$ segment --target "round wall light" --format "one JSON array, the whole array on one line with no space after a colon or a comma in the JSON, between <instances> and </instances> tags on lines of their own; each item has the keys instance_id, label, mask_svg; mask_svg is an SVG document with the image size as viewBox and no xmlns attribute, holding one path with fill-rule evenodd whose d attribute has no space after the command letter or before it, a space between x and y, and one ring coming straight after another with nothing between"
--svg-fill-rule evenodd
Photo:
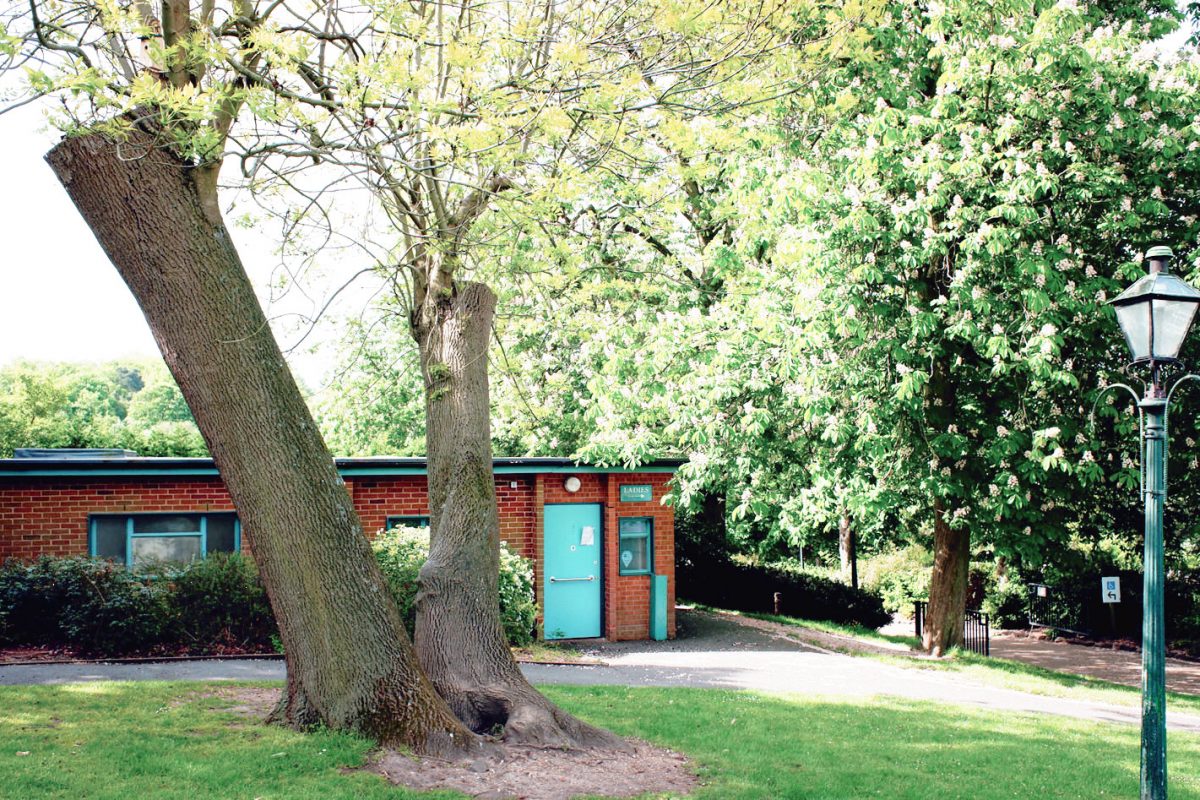
<instances>
[{"instance_id":1,"label":"round wall light","mask_svg":"<svg viewBox=\"0 0 1200 800\"><path fill-rule=\"evenodd\" d=\"M572 493L578 492L581 487L581 482L579 478L575 476L569 476L564 481L564 488L567 492Z\"/></svg>"}]
</instances>

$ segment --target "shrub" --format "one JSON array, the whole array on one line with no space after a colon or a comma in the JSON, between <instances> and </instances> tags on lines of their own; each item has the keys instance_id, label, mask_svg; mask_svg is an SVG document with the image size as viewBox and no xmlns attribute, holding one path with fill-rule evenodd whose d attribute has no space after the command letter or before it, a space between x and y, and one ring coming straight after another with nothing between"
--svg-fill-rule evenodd
<instances>
[{"instance_id":1,"label":"shrub","mask_svg":"<svg viewBox=\"0 0 1200 800\"><path fill-rule=\"evenodd\" d=\"M398 527L378 534L371 545L410 634L414 632L416 611L415 606L418 587L419 570L429 556L429 529ZM515 645L524 645L532 641L537 609L534 593L532 562L508 550L507 545L502 542L500 553L499 600L501 619L508 640Z\"/></svg>"},{"instance_id":2,"label":"shrub","mask_svg":"<svg viewBox=\"0 0 1200 800\"><path fill-rule=\"evenodd\" d=\"M0 618L3 622L3 639L12 644L58 645L69 644L86 653L109 656L149 649L162 642L169 633L173 619L167 588L159 582L149 582L130 574L121 566L99 559L42 557L30 564L9 560L0 571Z\"/></svg>"},{"instance_id":3,"label":"shrub","mask_svg":"<svg viewBox=\"0 0 1200 800\"><path fill-rule=\"evenodd\" d=\"M796 571L780 565L760 565L724 559L712 559L702 562L694 562L680 569L677 574L680 595L692 600L728 609L765 613L773 612L773 595L778 591L781 595L781 612L786 615L815 620L823 620L875 629L891 620L879 596L863 589L855 589L843 583Z\"/></svg>"},{"instance_id":4,"label":"shrub","mask_svg":"<svg viewBox=\"0 0 1200 800\"><path fill-rule=\"evenodd\" d=\"M508 550L506 543L502 542L500 550L499 599L502 620L507 638L511 644L518 646L528 645L533 641L536 622L537 608L534 590L534 574L532 561Z\"/></svg>"},{"instance_id":5,"label":"shrub","mask_svg":"<svg viewBox=\"0 0 1200 800\"><path fill-rule=\"evenodd\" d=\"M239 554L213 553L204 560L195 562L171 577L170 601L174 611L175 623L174 635L192 652L220 651L228 648L269 650L272 646L272 636L278 632L265 591L253 562Z\"/></svg>"},{"instance_id":6,"label":"shrub","mask_svg":"<svg viewBox=\"0 0 1200 800\"><path fill-rule=\"evenodd\" d=\"M428 557L429 539L427 529L397 527L378 533L372 543L372 548L410 635L415 632L415 606L420 568Z\"/></svg>"},{"instance_id":7,"label":"shrub","mask_svg":"<svg viewBox=\"0 0 1200 800\"><path fill-rule=\"evenodd\" d=\"M900 613L907 617L912 617L914 601L928 597L933 558L931 553L923 547L911 546L878 555L860 563L861 586L881 596L885 610L891 613Z\"/></svg>"},{"instance_id":8,"label":"shrub","mask_svg":"<svg viewBox=\"0 0 1200 800\"><path fill-rule=\"evenodd\" d=\"M981 607L989 616L990 625L999 629L1014 629L1027 628L1029 624L1028 599L1028 586L1017 576L1010 575L998 578L992 576L988 583L987 591Z\"/></svg>"}]
</instances>

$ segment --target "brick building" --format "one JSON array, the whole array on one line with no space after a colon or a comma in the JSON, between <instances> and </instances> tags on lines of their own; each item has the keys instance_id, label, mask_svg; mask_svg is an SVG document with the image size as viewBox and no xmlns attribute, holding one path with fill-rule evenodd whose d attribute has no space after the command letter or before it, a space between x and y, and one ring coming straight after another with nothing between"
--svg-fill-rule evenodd
<instances>
[{"instance_id":1,"label":"brick building","mask_svg":"<svg viewBox=\"0 0 1200 800\"><path fill-rule=\"evenodd\" d=\"M549 639L603 637L614 640L674 637L674 534L672 509L661 502L678 461L657 461L634 470L586 466L555 458L504 458L494 464L502 541L534 562L540 633ZM77 555L108 557L134 567L142 560L192 560L211 552L248 549L236 511L211 459L142 458L131 454L79 457L50 452L35 458L0 459L0 559ZM335 460L368 535L392 525L427 525L429 516L424 458L345 458Z\"/></svg>"}]
</instances>

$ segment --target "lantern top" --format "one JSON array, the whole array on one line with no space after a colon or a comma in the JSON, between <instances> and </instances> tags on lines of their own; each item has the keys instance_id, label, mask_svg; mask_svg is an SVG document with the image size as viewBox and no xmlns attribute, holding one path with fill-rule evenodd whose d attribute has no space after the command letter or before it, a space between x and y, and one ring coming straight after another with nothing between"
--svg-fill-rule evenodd
<instances>
[{"instance_id":1,"label":"lantern top","mask_svg":"<svg viewBox=\"0 0 1200 800\"><path fill-rule=\"evenodd\" d=\"M1159 246L1150 249L1146 254L1151 263L1149 273L1141 278L1109 303L1115 306L1122 306L1150 300L1175 300L1195 303L1200 301L1200 293L1184 280L1168 272L1168 263L1173 254L1169 247Z\"/></svg>"}]
</instances>

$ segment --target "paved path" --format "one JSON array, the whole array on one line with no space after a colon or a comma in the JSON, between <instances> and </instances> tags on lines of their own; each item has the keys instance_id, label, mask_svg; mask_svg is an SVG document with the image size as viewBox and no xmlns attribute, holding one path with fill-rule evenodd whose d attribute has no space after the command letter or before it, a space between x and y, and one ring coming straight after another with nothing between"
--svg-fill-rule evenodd
<instances>
[{"instance_id":1,"label":"paved path","mask_svg":"<svg viewBox=\"0 0 1200 800\"><path fill-rule=\"evenodd\" d=\"M993 635L991 642L991 654L996 657L1011 659L1050 669L1068 672L1135 687L1141 685L1141 651L1114 650L1110 647L1077 645L1027 635L1022 632L1005 632ZM1167 658L1166 663L1167 688L1172 691L1200 695L1200 663Z\"/></svg>"},{"instance_id":2,"label":"paved path","mask_svg":"<svg viewBox=\"0 0 1200 800\"><path fill-rule=\"evenodd\" d=\"M671 642L601 643L592 649L607 662L605 666L527 664L522 667L532 682L592 685L685 686L756 690L813 696L860 697L882 695L959 704L1003 711L1048 714L1137 725L1140 711L1136 706L1118 706L1036 695L986 685L939 670L896 667L871 658L853 657L821 650L772 631L739 624L735 619L705 613L680 611L681 637ZM88 664L17 666L0 666L0 684L61 683L95 680L146 680L283 679L283 661L225 660L122 665ZM1170 728L1200 733L1200 715L1168 714Z\"/></svg>"}]
</instances>

